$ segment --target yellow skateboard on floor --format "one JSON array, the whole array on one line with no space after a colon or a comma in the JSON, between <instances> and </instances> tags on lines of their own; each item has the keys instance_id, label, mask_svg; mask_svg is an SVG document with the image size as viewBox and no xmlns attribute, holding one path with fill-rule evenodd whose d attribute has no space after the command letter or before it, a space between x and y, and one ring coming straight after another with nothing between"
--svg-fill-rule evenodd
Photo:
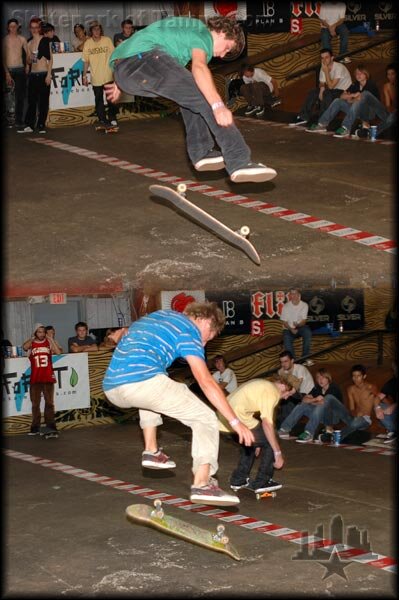
<instances>
[{"instance_id":1,"label":"yellow skateboard on floor","mask_svg":"<svg viewBox=\"0 0 399 600\"><path fill-rule=\"evenodd\" d=\"M154 501L154 509L147 505L143 504L137 504L131 505L126 508L126 515L129 520L135 523L151 527L167 534L212 550L218 552L226 554L236 560L240 560L240 556L234 546L229 542L229 538L224 533L225 525L218 525L216 533L214 534L207 530L174 517L165 515L163 510L161 501L158 499Z\"/></svg>"}]
</instances>

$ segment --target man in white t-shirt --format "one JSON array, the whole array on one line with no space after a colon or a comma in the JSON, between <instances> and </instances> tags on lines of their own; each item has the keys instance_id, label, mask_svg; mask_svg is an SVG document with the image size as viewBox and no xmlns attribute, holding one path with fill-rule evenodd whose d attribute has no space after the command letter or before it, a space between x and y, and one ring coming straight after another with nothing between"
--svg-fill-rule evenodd
<instances>
[{"instance_id":1,"label":"man in white t-shirt","mask_svg":"<svg viewBox=\"0 0 399 600\"><path fill-rule=\"evenodd\" d=\"M320 51L321 59L321 66L319 76L319 87L310 90L301 109L290 126L296 126L306 124L312 119L316 118L324 112L335 98L339 98L343 92L347 90L352 84L351 74L343 64L334 61L334 57L330 49L325 48Z\"/></svg>"},{"instance_id":2,"label":"man in white t-shirt","mask_svg":"<svg viewBox=\"0 0 399 600\"><path fill-rule=\"evenodd\" d=\"M283 306L280 318L283 325L283 338L284 348L290 352L295 360L294 339L301 337L303 340L303 346L302 357L306 357L310 354L312 334L310 327L306 324L308 312L308 304L301 300L301 294L298 289L292 288L289 292L289 299ZM310 365L314 363L309 360L304 363Z\"/></svg>"},{"instance_id":3,"label":"man in white t-shirt","mask_svg":"<svg viewBox=\"0 0 399 600\"><path fill-rule=\"evenodd\" d=\"M327 48L331 49L331 38L339 36L340 41L340 46L339 55L347 54L349 33L347 26L345 24L346 4L342 2L323 2L320 7L319 16L321 27L321 48ZM348 56L342 59L342 63L350 63L351 60Z\"/></svg>"},{"instance_id":4,"label":"man in white t-shirt","mask_svg":"<svg viewBox=\"0 0 399 600\"><path fill-rule=\"evenodd\" d=\"M218 354L214 359L214 364L217 371L212 375L214 379L218 384L221 389L227 394L232 393L237 387L237 381L236 376L233 370L227 366L223 356Z\"/></svg>"},{"instance_id":5,"label":"man in white t-shirt","mask_svg":"<svg viewBox=\"0 0 399 600\"><path fill-rule=\"evenodd\" d=\"M279 356L280 363L281 367L278 371L278 376L284 378L291 377L292 385L296 388L296 393L289 398L281 402L278 408L277 417L276 418L279 429L283 421L284 421L294 408L297 403L301 402L303 397L308 394L314 387L314 380L312 375L305 365L295 363L295 359L290 351L284 350Z\"/></svg>"},{"instance_id":6,"label":"man in white t-shirt","mask_svg":"<svg viewBox=\"0 0 399 600\"><path fill-rule=\"evenodd\" d=\"M266 106L272 108L282 103L279 97L279 89L277 80L273 78L263 69L244 64L241 68L241 75L244 82L240 89L240 93L246 100L248 104L245 115L263 116Z\"/></svg>"}]
</instances>

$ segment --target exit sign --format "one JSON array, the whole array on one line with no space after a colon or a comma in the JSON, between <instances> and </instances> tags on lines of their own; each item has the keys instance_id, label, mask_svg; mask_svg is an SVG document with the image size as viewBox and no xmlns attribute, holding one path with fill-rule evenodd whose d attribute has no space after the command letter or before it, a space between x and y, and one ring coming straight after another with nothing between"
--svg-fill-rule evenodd
<instances>
[{"instance_id":1,"label":"exit sign","mask_svg":"<svg viewBox=\"0 0 399 600\"><path fill-rule=\"evenodd\" d=\"M67 297L66 293L62 293L61 292L57 293L50 293L49 296L49 303L52 304L66 304L67 302Z\"/></svg>"}]
</instances>

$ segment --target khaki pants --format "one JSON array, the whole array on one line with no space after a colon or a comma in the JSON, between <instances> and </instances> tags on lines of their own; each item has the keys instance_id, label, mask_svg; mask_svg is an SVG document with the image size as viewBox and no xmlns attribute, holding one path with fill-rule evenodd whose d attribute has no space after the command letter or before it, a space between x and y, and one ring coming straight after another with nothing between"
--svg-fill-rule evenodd
<instances>
[{"instance_id":1,"label":"khaki pants","mask_svg":"<svg viewBox=\"0 0 399 600\"><path fill-rule=\"evenodd\" d=\"M41 414L40 407L42 392L45 400L44 414L44 418L46 426L54 426L55 420L54 393L54 383L34 383L30 385L30 397L32 404L32 419L31 428L40 428L41 420Z\"/></svg>"},{"instance_id":2,"label":"khaki pants","mask_svg":"<svg viewBox=\"0 0 399 600\"><path fill-rule=\"evenodd\" d=\"M120 408L128 408L135 407L139 409L140 421L140 428L157 426L163 423L160 413L175 419L192 429L192 447L191 452L193 460L192 468L194 475L201 464L210 464L210 475L215 474L218 468L219 435L217 415L191 392L185 384L176 382L164 375L157 375L145 381L122 385L107 391L106 396L112 403Z\"/></svg>"}]
</instances>

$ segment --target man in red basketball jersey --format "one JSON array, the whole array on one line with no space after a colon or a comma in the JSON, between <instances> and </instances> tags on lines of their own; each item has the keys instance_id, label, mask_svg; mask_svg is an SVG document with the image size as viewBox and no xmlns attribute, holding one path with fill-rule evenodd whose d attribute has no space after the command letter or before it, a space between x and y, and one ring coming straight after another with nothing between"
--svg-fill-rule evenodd
<instances>
[{"instance_id":1,"label":"man in red basketball jersey","mask_svg":"<svg viewBox=\"0 0 399 600\"><path fill-rule=\"evenodd\" d=\"M53 369L51 355L61 353L58 347L54 343L51 337L47 336L44 325L38 323L35 326L32 338L26 341L23 345L24 350L28 352L29 359L31 364L30 387L30 397L32 404L32 421L29 435L36 435L40 433L41 414L40 410L41 394L43 393L45 402L44 417L46 426L51 429L56 430L54 400L54 384L56 380Z\"/></svg>"}]
</instances>

